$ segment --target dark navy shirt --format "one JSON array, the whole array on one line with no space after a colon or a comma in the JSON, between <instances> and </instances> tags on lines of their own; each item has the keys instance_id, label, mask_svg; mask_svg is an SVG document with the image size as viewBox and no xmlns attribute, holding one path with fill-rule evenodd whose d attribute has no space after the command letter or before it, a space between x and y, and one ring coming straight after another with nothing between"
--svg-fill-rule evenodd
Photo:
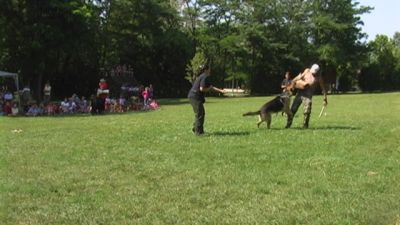
<instances>
[{"instance_id":1,"label":"dark navy shirt","mask_svg":"<svg viewBox=\"0 0 400 225\"><path fill-rule=\"evenodd\" d=\"M204 88L208 86L207 82L206 81L207 75L204 73L202 74L196 78L196 79L193 83L193 85L188 94L188 98L190 98L198 100L205 102L205 93L200 91L200 87Z\"/></svg>"}]
</instances>

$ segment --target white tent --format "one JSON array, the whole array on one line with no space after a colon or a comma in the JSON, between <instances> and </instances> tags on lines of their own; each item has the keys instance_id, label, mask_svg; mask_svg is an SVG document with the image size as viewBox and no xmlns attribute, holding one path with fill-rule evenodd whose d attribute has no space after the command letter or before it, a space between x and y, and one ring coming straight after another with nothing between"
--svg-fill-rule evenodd
<instances>
[{"instance_id":1,"label":"white tent","mask_svg":"<svg viewBox=\"0 0 400 225\"><path fill-rule=\"evenodd\" d=\"M0 71L0 77L10 77L14 78L17 90L18 92L19 90L19 81L18 74L16 73L4 72L6 71Z\"/></svg>"}]
</instances>

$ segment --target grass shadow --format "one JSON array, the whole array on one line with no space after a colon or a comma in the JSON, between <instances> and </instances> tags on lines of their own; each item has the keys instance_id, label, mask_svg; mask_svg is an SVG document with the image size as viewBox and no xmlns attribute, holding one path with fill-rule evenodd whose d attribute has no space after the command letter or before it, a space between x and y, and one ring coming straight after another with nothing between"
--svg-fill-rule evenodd
<instances>
[{"instance_id":1,"label":"grass shadow","mask_svg":"<svg viewBox=\"0 0 400 225\"><path fill-rule=\"evenodd\" d=\"M219 136L243 136L250 135L250 132L246 132L242 131L243 132L229 131L216 131L218 132L214 132L210 133L210 135Z\"/></svg>"},{"instance_id":2,"label":"grass shadow","mask_svg":"<svg viewBox=\"0 0 400 225\"><path fill-rule=\"evenodd\" d=\"M185 104L190 105L189 99L185 98L180 98L182 99L157 99L157 101L160 106L177 105L183 105ZM205 104L215 103L215 101L213 101L211 97L211 99L206 98ZM216 98L228 98L226 97L213 97Z\"/></svg>"},{"instance_id":3,"label":"grass shadow","mask_svg":"<svg viewBox=\"0 0 400 225\"><path fill-rule=\"evenodd\" d=\"M178 105L189 104L189 100L185 98L181 98L183 99L157 99L157 101L160 106L165 105Z\"/></svg>"},{"instance_id":4,"label":"grass shadow","mask_svg":"<svg viewBox=\"0 0 400 225\"><path fill-rule=\"evenodd\" d=\"M55 119L59 118L63 118L90 117L103 117L118 116L122 116L131 114L148 113L154 112L158 110L159 109L155 110L140 110L123 112L119 113L120 112L109 112L97 113L91 114L93 113L81 113L63 114L51 115L33 116L29 116L31 118L45 118L43 117L50 118L55 118ZM28 116L21 116L22 117L28 118Z\"/></svg>"},{"instance_id":5,"label":"grass shadow","mask_svg":"<svg viewBox=\"0 0 400 225\"><path fill-rule=\"evenodd\" d=\"M306 129L305 129L301 127L294 127L288 129L305 130L361 130L361 128L360 127L344 126L326 126L324 127L310 127Z\"/></svg>"}]
</instances>

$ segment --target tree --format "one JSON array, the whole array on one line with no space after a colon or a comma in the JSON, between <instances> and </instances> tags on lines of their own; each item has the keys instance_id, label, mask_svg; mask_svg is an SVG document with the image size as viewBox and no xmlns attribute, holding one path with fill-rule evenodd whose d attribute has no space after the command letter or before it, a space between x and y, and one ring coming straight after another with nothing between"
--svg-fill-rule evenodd
<instances>
[{"instance_id":1,"label":"tree","mask_svg":"<svg viewBox=\"0 0 400 225\"><path fill-rule=\"evenodd\" d=\"M361 87L364 91L387 90L394 90L399 88L400 82L400 74L398 68L400 61L396 54L398 54L399 48L396 48L395 41L390 39L384 35L377 35L376 39L369 42L368 46L370 50L369 57L368 65L364 67L360 75L359 82Z\"/></svg>"},{"instance_id":2,"label":"tree","mask_svg":"<svg viewBox=\"0 0 400 225\"><path fill-rule=\"evenodd\" d=\"M33 85L37 95L41 93L41 86L46 80L50 80L59 99L75 92L86 95L93 92L101 75L100 71L108 70L118 65L132 65L138 83L155 85L157 96L185 96L190 84L185 78L187 67L193 72L195 62L190 62L197 52L202 52L211 65L214 75L211 79L217 84L221 85L228 82L247 86L256 94L276 93L280 91L279 84L285 71L290 70L294 75L313 63L321 64L323 74L328 82L334 82L337 74L352 87L355 79L354 74L367 62L366 45L362 40L365 35L361 31L362 22L359 15L371 11L370 7L360 6L358 2L353 0L317 0L309 1L287 0L145 0L93 0L89 1L75 0L68 1L56 0L50 1L4 0L0 12L0 64L5 70L20 71L23 81ZM394 52L394 56L397 60L400 53ZM393 83L396 77L391 74Z\"/></svg>"},{"instance_id":3,"label":"tree","mask_svg":"<svg viewBox=\"0 0 400 225\"><path fill-rule=\"evenodd\" d=\"M195 56L193 58L187 66L186 69L186 75L185 79L189 81L191 83L193 83L196 78L197 75L199 75L199 68L207 63L207 59L206 59L204 54L199 48L196 52Z\"/></svg>"},{"instance_id":4,"label":"tree","mask_svg":"<svg viewBox=\"0 0 400 225\"><path fill-rule=\"evenodd\" d=\"M310 38L315 50L315 56L314 61L318 61L322 68L337 68L333 73L339 76L347 76L340 79L343 81L353 82L356 78L356 72L360 67L363 61L366 50L365 46L360 40L366 35L361 32L362 21L358 15L369 12L372 8L362 6L358 8L359 3L351 0L338 1L322 0L312 1L311 8L312 12L311 21L312 30ZM325 74L325 79L330 83L334 82L336 79L329 74ZM348 84L341 83L341 87L346 86L351 87L352 83Z\"/></svg>"},{"instance_id":5,"label":"tree","mask_svg":"<svg viewBox=\"0 0 400 225\"><path fill-rule=\"evenodd\" d=\"M179 30L179 18L176 9L169 1L153 0L146 1L136 0L133 1L123 0L117 1L109 1L106 8L105 20L107 26L104 27L104 35L108 40L105 46L104 61L104 67L112 67L117 64L123 64L132 65L135 71L135 78L144 85L153 84L157 90L157 94L165 96L183 96L182 88L188 85L184 78L186 64L194 53L191 40L185 33Z\"/></svg>"},{"instance_id":6,"label":"tree","mask_svg":"<svg viewBox=\"0 0 400 225\"><path fill-rule=\"evenodd\" d=\"M3 21L2 32L3 36L0 42L2 49L1 64L13 71L19 71L23 82L32 86L35 93L36 99L40 99L42 86L45 81L49 80L54 83L53 88L58 96L71 92L71 90L85 90L85 87L89 87L87 81L90 81L90 76L95 73L97 62L97 48L94 36L96 28L95 23L93 19L94 11L93 7L78 0L65 2L60 0L50 1L41 1L35 0L29 1L21 0L11 1L4 1L0 10L0 20Z\"/></svg>"}]
</instances>

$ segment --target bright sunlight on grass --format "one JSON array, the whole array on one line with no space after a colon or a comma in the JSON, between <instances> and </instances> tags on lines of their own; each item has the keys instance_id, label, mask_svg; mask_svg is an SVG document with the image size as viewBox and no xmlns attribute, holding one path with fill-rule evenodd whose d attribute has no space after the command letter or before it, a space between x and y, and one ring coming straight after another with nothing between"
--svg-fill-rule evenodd
<instances>
[{"instance_id":1,"label":"bright sunlight on grass","mask_svg":"<svg viewBox=\"0 0 400 225\"><path fill-rule=\"evenodd\" d=\"M195 137L191 131L193 112L186 99L161 100L161 110L149 112L91 116L16 118L0 117L0 137L1 141L0 160L1 171L0 188L0 224L228 224L343 224L394 225L400 223L400 150L399 146L400 120L400 93L378 94L330 95L326 116L318 117L322 102L320 95L314 98L312 117L308 131L301 129L302 116L300 108L291 129L284 129L285 118L279 114L272 117L272 127L269 131L264 123L258 130L256 126L257 117L241 117L242 113L256 110L271 97L227 98L207 98L205 136Z\"/></svg>"}]
</instances>

